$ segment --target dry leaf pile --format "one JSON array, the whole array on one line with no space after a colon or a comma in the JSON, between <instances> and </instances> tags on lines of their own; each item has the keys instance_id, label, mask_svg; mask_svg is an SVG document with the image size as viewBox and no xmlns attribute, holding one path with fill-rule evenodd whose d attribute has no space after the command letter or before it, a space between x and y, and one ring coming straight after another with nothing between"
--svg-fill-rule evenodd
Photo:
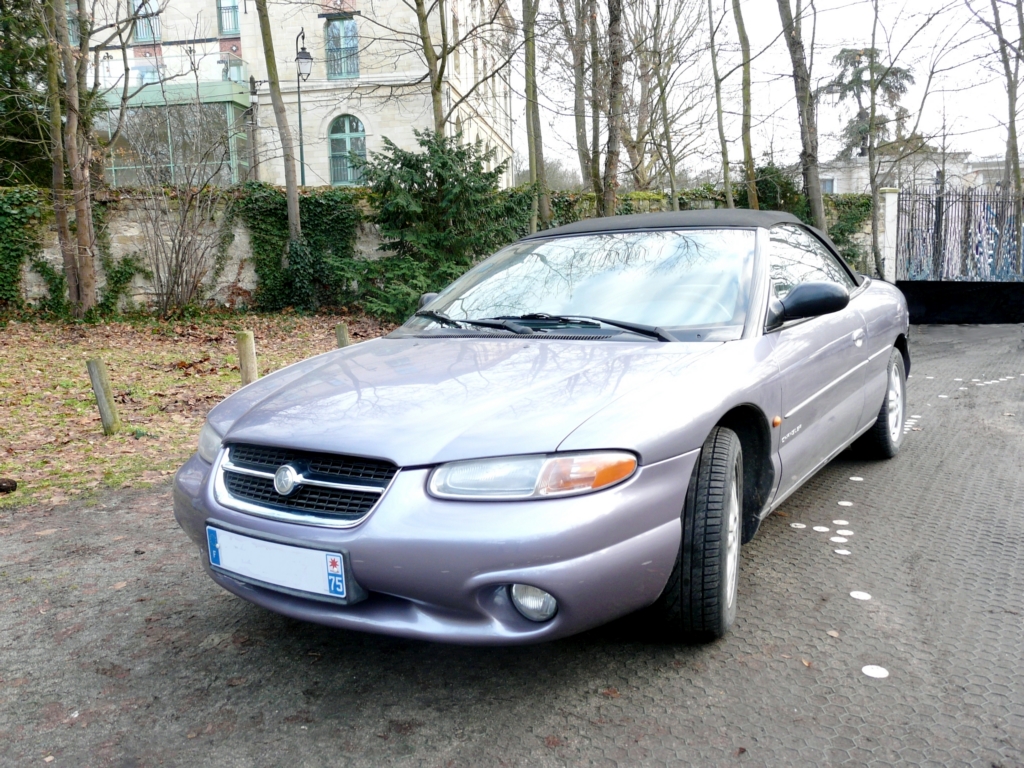
<instances>
[{"instance_id":1,"label":"dry leaf pile","mask_svg":"<svg viewBox=\"0 0 1024 768\"><path fill-rule=\"evenodd\" d=\"M80 325L12 322L0 330L0 477L17 480L17 491L0 495L0 507L26 503L62 503L70 496L100 489L145 486L171 474L194 451L197 434L210 408L241 386L234 340L236 331L246 329L254 332L261 375L335 347L335 324L347 321L353 342L374 338L391 329L371 319L325 315L309 317L282 315L229 315L190 322L138 325L127 323ZM90 357L101 357L106 363L123 425L121 434L105 438L84 362Z\"/></svg>"}]
</instances>

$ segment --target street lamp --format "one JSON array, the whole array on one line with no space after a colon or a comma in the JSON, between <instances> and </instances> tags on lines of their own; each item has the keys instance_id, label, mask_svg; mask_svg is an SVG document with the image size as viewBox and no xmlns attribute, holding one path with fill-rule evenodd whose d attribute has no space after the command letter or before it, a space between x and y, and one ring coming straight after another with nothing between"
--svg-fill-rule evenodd
<instances>
[{"instance_id":1,"label":"street lamp","mask_svg":"<svg viewBox=\"0 0 1024 768\"><path fill-rule=\"evenodd\" d=\"M296 56L295 61L297 68L297 89L298 127L299 137L301 186L305 186L304 144L303 138L301 94L301 83L309 78L312 70L313 58L304 45L305 37L303 27L296 38ZM299 46L300 37L303 44L300 51Z\"/></svg>"}]
</instances>

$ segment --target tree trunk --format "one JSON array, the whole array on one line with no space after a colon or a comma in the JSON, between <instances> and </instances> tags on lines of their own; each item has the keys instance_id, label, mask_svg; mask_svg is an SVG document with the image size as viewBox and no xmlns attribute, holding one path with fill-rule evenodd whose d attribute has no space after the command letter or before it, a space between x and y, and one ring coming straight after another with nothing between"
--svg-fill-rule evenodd
<instances>
[{"instance_id":1,"label":"tree trunk","mask_svg":"<svg viewBox=\"0 0 1024 768\"><path fill-rule=\"evenodd\" d=\"M805 195L809 201L814 225L823 231L827 231L820 181L818 158L818 142L814 99L811 94L809 73L799 24L795 22L788 0L777 0L784 33L792 64L794 85L800 125L802 147L800 156Z\"/></svg>"},{"instance_id":2,"label":"tree trunk","mask_svg":"<svg viewBox=\"0 0 1024 768\"><path fill-rule=\"evenodd\" d=\"M255 0L260 27L264 57L266 62L268 81L275 118L281 142L284 166L289 236L291 243L301 239L301 229L297 181L296 177L294 144L281 92L272 35L272 29L267 8L267 0ZM283 264L287 266L287 251L283 256Z\"/></svg>"},{"instance_id":3,"label":"tree trunk","mask_svg":"<svg viewBox=\"0 0 1024 768\"><path fill-rule=\"evenodd\" d=\"M601 62L598 29L597 0L588 0L588 24L590 36L591 62L591 133L590 172L591 184L595 197L595 212L598 217L606 215L604 209L604 194L600 168L600 115L602 110L600 66Z\"/></svg>"},{"instance_id":4,"label":"tree trunk","mask_svg":"<svg viewBox=\"0 0 1024 768\"><path fill-rule=\"evenodd\" d=\"M586 37L586 20L584 16L584 3L579 0L575 0L571 26L565 5L567 0L557 0L559 16L566 42L570 47L570 52L572 57L575 133L577 154L580 167L582 183L585 189L591 187L590 172L590 153L587 134L586 115L586 79L585 75L586 57L585 45Z\"/></svg>"},{"instance_id":5,"label":"tree trunk","mask_svg":"<svg viewBox=\"0 0 1024 768\"><path fill-rule=\"evenodd\" d=\"M442 90L441 63L435 49L429 26L429 10L424 0L415 0L415 7L422 51L427 65L434 122L434 131L439 136L443 136L445 132L445 113L443 105ZM439 6L439 13L443 19L443 7Z\"/></svg>"},{"instance_id":6,"label":"tree trunk","mask_svg":"<svg viewBox=\"0 0 1024 768\"><path fill-rule=\"evenodd\" d=\"M622 14L622 0L608 0L609 23L608 28L609 52L609 88L607 130L608 134L603 183L603 208L605 216L614 215L616 206L617 179L620 150L623 94L623 39L621 18Z\"/></svg>"},{"instance_id":7,"label":"tree trunk","mask_svg":"<svg viewBox=\"0 0 1024 768\"><path fill-rule=\"evenodd\" d=\"M742 141L747 192L748 207L755 210L759 209L759 204L756 183L756 173L751 141L751 70L750 47L741 8L740 0L733 0L733 11L741 48L742 62Z\"/></svg>"},{"instance_id":8,"label":"tree trunk","mask_svg":"<svg viewBox=\"0 0 1024 768\"><path fill-rule=\"evenodd\" d=\"M732 192L727 142L724 129L723 113L721 89L722 80L719 75L717 63L717 54L715 40L715 33L716 27L713 15L712 0L707 0L708 19L710 34L710 50L715 91L717 125L721 149L724 189L727 207L731 209L735 207Z\"/></svg>"},{"instance_id":9,"label":"tree trunk","mask_svg":"<svg viewBox=\"0 0 1024 768\"><path fill-rule=\"evenodd\" d=\"M75 213L75 255L80 299L74 307L76 317L82 317L95 306L97 298L91 201L90 159L87 145L80 141L80 125L81 109L79 85L80 77L74 51L70 43L66 9L58 6L54 13L54 22L62 58L65 88L66 120L64 126L64 148L72 184L72 201Z\"/></svg>"},{"instance_id":10,"label":"tree trunk","mask_svg":"<svg viewBox=\"0 0 1024 768\"><path fill-rule=\"evenodd\" d=\"M1019 192L1021 188L1021 176L1016 123L1017 101L1017 93L1018 85L1016 73L1011 66L1009 51L1003 33L997 0L991 0L995 28L998 40L998 46L1006 83L1008 107L1008 133L1006 149L1006 162L1009 169L1009 181L1012 188Z\"/></svg>"},{"instance_id":11,"label":"tree trunk","mask_svg":"<svg viewBox=\"0 0 1024 768\"><path fill-rule=\"evenodd\" d=\"M531 184L535 184L535 200L541 228L548 228L551 219L550 202L544 166L541 124L539 114L539 97L536 79L536 20L539 0L524 0L523 6L524 20L524 59L527 133ZM531 231L536 231L538 222L531 216Z\"/></svg>"},{"instance_id":12,"label":"tree trunk","mask_svg":"<svg viewBox=\"0 0 1024 768\"><path fill-rule=\"evenodd\" d=\"M47 93L50 115L50 144L52 171L52 196L59 243L68 291L68 300L74 308L81 304L81 296L75 247L71 237L67 208L62 128L62 113L60 97L59 66L59 53L54 37L56 30L56 13L65 11L62 3L58 8L57 0L47 0L45 5L46 23L48 32L47 49Z\"/></svg>"}]
</instances>

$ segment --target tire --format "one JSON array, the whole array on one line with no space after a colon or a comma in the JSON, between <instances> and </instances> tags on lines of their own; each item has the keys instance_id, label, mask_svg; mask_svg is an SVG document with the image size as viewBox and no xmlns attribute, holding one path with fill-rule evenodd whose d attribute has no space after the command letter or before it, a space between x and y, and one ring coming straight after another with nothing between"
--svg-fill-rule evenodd
<instances>
[{"instance_id":1,"label":"tire","mask_svg":"<svg viewBox=\"0 0 1024 768\"><path fill-rule=\"evenodd\" d=\"M739 437L731 430L717 426L705 441L689 484L681 515L682 529L681 543L676 563L662 594L652 608L657 622L671 640L689 642L708 642L724 636L735 620L742 526L742 453Z\"/></svg>"},{"instance_id":2,"label":"tire","mask_svg":"<svg viewBox=\"0 0 1024 768\"><path fill-rule=\"evenodd\" d=\"M881 459L890 459L898 454L903 440L906 403L906 376L902 354L897 349L893 349L888 363L886 379L886 392L874 425L858 441L856 447L859 453L866 458Z\"/></svg>"}]
</instances>

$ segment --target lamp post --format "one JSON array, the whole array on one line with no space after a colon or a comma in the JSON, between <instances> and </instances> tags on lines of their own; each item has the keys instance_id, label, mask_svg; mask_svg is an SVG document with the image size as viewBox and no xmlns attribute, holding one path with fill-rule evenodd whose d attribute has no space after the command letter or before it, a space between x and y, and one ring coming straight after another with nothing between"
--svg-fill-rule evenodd
<instances>
[{"instance_id":1,"label":"lamp post","mask_svg":"<svg viewBox=\"0 0 1024 768\"><path fill-rule=\"evenodd\" d=\"M307 50L304 44L305 38L303 27L296 39L296 56L295 61L297 68L297 89L298 123L300 158L300 184L304 187L306 182L305 177L304 150L302 118L301 91L301 83L309 78L311 73L313 61L313 57ZM301 37L303 44L300 51L298 44Z\"/></svg>"}]
</instances>

